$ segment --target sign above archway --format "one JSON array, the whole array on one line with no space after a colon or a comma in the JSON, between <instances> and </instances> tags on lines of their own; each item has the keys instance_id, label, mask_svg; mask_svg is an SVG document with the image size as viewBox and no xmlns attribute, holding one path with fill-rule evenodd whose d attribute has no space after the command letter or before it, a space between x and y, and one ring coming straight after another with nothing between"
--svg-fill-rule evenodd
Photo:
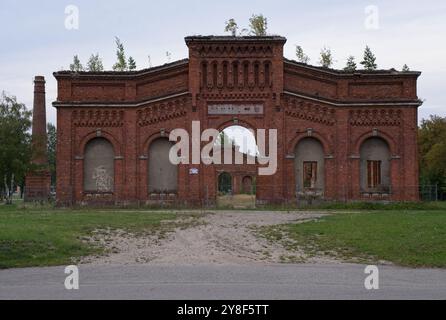
<instances>
[{"instance_id":1,"label":"sign above archway","mask_svg":"<svg viewBox=\"0 0 446 320\"><path fill-rule=\"evenodd\" d=\"M224 115L231 114L229 115L246 114L263 114L264 110L263 104L231 104L226 103L224 104L208 104L208 114L213 115Z\"/></svg>"}]
</instances>

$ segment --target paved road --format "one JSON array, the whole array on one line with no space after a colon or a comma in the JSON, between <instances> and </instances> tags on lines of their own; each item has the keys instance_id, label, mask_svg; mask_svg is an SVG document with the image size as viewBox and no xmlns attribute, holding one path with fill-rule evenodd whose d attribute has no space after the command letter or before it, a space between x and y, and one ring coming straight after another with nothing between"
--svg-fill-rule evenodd
<instances>
[{"instance_id":1,"label":"paved road","mask_svg":"<svg viewBox=\"0 0 446 320\"><path fill-rule=\"evenodd\" d=\"M152 266L144 265L104 266L84 265L80 266L80 290L68 290L64 289L64 267L31 268L4 270L0 271L0 299L252 299L256 300L269 299L446 299L446 270L432 269L410 269L380 265L380 289L369 291L364 288L364 266L352 264L321 264L315 265L305 264L256 265L252 266L229 265L221 266L209 265L187 266Z\"/></svg>"}]
</instances>

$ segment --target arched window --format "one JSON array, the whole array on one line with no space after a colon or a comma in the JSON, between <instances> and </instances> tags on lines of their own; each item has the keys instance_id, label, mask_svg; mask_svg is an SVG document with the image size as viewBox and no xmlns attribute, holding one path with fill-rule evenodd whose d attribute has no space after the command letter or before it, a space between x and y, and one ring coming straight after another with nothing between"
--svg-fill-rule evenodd
<instances>
[{"instance_id":1,"label":"arched window","mask_svg":"<svg viewBox=\"0 0 446 320\"><path fill-rule=\"evenodd\" d=\"M247 61L243 63L243 66L244 86L246 89L249 85L249 62Z\"/></svg>"},{"instance_id":2,"label":"arched window","mask_svg":"<svg viewBox=\"0 0 446 320\"><path fill-rule=\"evenodd\" d=\"M206 62L203 62L202 65L202 80L201 87L203 88L207 87L208 79L208 66Z\"/></svg>"},{"instance_id":3,"label":"arched window","mask_svg":"<svg viewBox=\"0 0 446 320\"><path fill-rule=\"evenodd\" d=\"M254 82L255 86L259 86L260 82L260 66L258 62L257 61L254 65Z\"/></svg>"},{"instance_id":4,"label":"arched window","mask_svg":"<svg viewBox=\"0 0 446 320\"><path fill-rule=\"evenodd\" d=\"M225 172L223 172L219 174L218 179L218 189L219 193L228 194L232 192L232 177L229 173Z\"/></svg>"},{"instance_id":5,"label":"arched window","mask_svg":"<svg viewBox=\"0 0 446 320\"><path fill-rule=\"evenodd\" d=\"M112 144L106 138L95 138L90 140L85 147L84 162L84 190L90 192L113 192L114 188L114 152Z\"/></svg>"},{"instance_id":6,"label":"arched window","mask_svg":"<svg viewBox=\"0 0 446 320\"><path fill-rule=\"evenodd\" d=\"M148 168L148 189L149 193L176 193L178 188L178 183L177 179L178 175L178 167L176 164L172 164L169 159L169 153L173 143L166 138L159 138L152 142L149 147Z\"/></svg>"},{"instance_id":7,"label":"arched window","mask_svg":"<svg viewBox=\"0 0 446 320\"><path fill-rule=\"evenodd\" d=\"M265 84L268 88L270 85L270 63L268 60L264 65L264 70Z\"/></svg>"},{"instance_id":8,"label":"arched window","mask_svg":"<svg viewBox=\"0 0 446 320\"><path fill-rule=\"evenodd\" d=\"M295 151L295 161L296 183L297 192L314 191L322 193L324 189L324 178L325 174L324 163L324 154L323 147L319 140L312 138L304 138L297 144Z\"/></svg>"},{"instance_id":9,"label":"arched window","mask_svg":"<svg viewBox=\"0 0 446 320\"><path fill-rule=\"evenodd\" d=\"M360 182L361 190L367 192L389 192L390 184L390 151L387 142L380 138L374 137L366 140L362 143L360 150Z\"/></svg>"},{"instance_id":10,"label":"arched window","mask_svg":"<svg viewBox=\"0 0 446 320\"><path fill-rule=\"evenodd\" d=\"M233 67L233 83L234 87L238 86L239 82L239 75L238 62L236 61L234 61L232 65Z\"/></svg>"},{"instance_id":11,"label":"arched window","mask_svg":"<svg viewBox=\"0 0 446 320\"><path fill-rule=\"evenodd\" d=\"M217 62L214 62L212 66L213 74L213 86L215 89L218 85L218 66Z\"/></svg>"},{"instance_id":12,"label":"arched window","mask_svg":"<svg viewBox=\"0 0 446 320\"><path fill-rule=\"evenodd\" d=\"M226 87L228 86L228 62L224 61L226 62L223 62L223 86Z\"/></svg>"}]
</instances>

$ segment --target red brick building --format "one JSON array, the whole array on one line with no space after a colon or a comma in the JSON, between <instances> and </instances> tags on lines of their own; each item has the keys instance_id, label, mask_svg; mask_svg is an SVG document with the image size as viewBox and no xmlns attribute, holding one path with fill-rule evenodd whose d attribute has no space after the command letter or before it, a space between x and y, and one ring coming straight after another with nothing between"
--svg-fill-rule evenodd
<instances>
[{"instance_id":1,"label":"red brick building","mask_svg":"<svg viewBox=\"0 0 446 320\"><path fill-rule=\"evenodd\" d=\"M217 181L223 167L214 165L173 165L168 163L169 131L181 127L190 132L192 121L201 121L201 130L212 128L220 130L235 124L255 129L278 129L278 167L275 175L250 177L256 181L256 197L258 203L296 201L309 195L329 200L360 200L365 199L418 200L417 129L417 109L421 103L417 96L417 79L420 73L389 70L347 72L312 66L285 59L282 50L287 39L277 36L249 37L194 36L185 38L190 58L149 69L129 72L74 72L64 71L53 73L58 82L58 98L53 104L57 109L58 138L57 153L57 199L60 204L86 203L94 201L120 203L145 203L168 200L189 204L200 204L207 200L215 200L218 188ZM238 165L233 171L253 173L253 165Z\"/></svg>"}]
</instances>

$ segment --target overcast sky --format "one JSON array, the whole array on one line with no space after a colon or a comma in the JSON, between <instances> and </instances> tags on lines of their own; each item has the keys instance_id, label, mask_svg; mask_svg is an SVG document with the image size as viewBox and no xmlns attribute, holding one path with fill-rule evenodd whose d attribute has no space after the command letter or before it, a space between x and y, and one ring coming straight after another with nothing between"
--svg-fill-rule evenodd
<instances>
[{"instance_id":1,"label":"overcast sky","mask_svg":"<svg viewBox=\"0 0 446 320\"><path fill-rule=\"evenodd\" d=\"M285 36L288 40L285 46L285 57L294 59L295 44L300 44L311 58L310 64L317 64L320 49L324 46L331 48L336 61L335 68L342 68L348 55L354 55L360 61L364 47L367 43L376 55L379 67L400 69L405 62L411 69L424 72L419 79L419 97L426 101L419 111L420 119L433 114L446 115L446 0L402 1L327 1L318 0L306 1L262 1L242 1L238 0L212 1L189 0L185 1L121 1L108 0L98 1L54 1L44 0L34 1L0 0L1 41L0 58L0 89L15 96L32 109L33 82L34 75L44 75L47 81L47 109L48 121L56 123L56 113L51 104L56 98L56 82L51 72L68 68L74 54L78 54L85 66L91 53L99 53L107 70L115 63L115 50L114 37L119 36L124 43L127 54L135 58L138 68L149 67L148 54L153 66L168 62L166 51L171 52L171 61L188 57L184 37L188 35L224 34L224 22L232 16L243 27L247 27L249 17L254 13L263 13L268 19L268 33ZM79 30L68 30L65 26L65 7L73 4L79 8ZM371 14L364 12L372 4L379 9L379 29L366 28L365 21Z\"/></svg>"}]
</instances>

